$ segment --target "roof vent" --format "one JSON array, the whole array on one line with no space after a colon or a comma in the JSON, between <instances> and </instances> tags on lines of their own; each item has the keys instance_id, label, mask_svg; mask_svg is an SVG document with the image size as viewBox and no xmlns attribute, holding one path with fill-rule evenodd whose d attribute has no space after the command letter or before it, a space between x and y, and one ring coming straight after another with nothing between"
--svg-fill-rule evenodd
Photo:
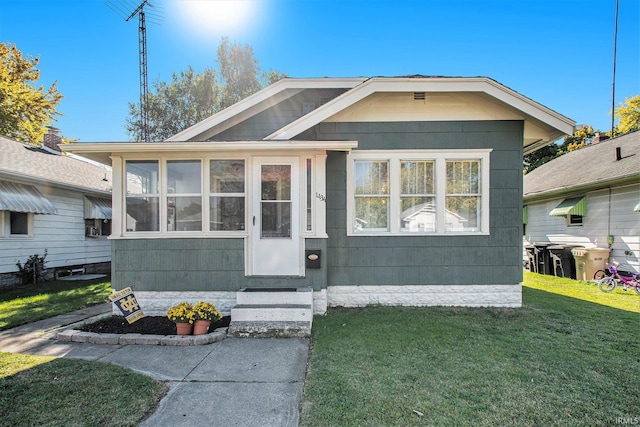
<instances>
[{"instance_id":1,"label":"roof vent","mask_svg":"<svg viewBox=\"0 0 640 427\"><path fill-rule=\"evenodd\" d=\"M618 161L622 159L622 154L621 147L616 147L615 149L616 157L616 161Z\"/></svg>"},{"instance_id":2,"label":"roof vent","mask_svg":"<svg viewBox=\"0 0 640 427\"><path fill-rule=\"evenodd\" d=\"M414 100L423 100L423 102L426 98L426 96L425 92L414 92Z\"/></svg>"}]
</instances>

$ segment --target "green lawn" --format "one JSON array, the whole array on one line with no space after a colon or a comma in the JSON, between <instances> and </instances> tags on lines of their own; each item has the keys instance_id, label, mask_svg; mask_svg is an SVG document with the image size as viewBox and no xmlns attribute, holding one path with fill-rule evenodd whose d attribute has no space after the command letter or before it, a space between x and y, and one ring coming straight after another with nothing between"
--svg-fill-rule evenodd
<instances>
[{"instance_id":1,"label":"green lawn","mask_svg":"<svg viewBox=\"0 0 640 427\"><path fill-rule=\"evenodd\" d=\"M145 376L111 364L79 360L61 359L39 356L4 353L0 353L0 426L65 426L99 427L106 426L135 426L157 405L168 389L162 383Z\"/></svg>"},{"instance_id":2,"label":"green lawn","mask_svg":"<svg viewBox=\"0 0 640 427\"><path fill-rule=\"evenodd\" d=\"M0 352L0 426L135 426L151 411L155 408L167 390L166 386L155 380L114 365L105 363L6 353ZM0 329L5 329L67 312L94 304L108 301L108 296L111 292L111 283L103 279L90 281L61 281L19 286L11 289L0 290Z\"/></svg>"},{"instance_id":3,"label":"green lawn","mask_svg":"<svg viewBox=\"0 0 640 427\"><path fill-rule=\"evenodd\" d=\"M111 284L109 279L97 279L89 281L57 281L17 286L13 288L0 290L0 330L8 329L13 327L65 313L91 305L106 302L111 292Z\"/></svg>"},{"instance_id":4,"label":"green lawn","mask_svg":"<svg viewBox=\"0 0 640 427\"><path fill-rule=\"evenodd\" d=\"M410 308L371 307L360 309L331 310L328 315L314 318L313 343L302 406L301 426L415 426L420 425L529 426L616 425L618 418L640 418L640 297L632 293L603 294L594 285L526 273L523 291L523 307L518 309Z\"/></svg>"}]
</instances>

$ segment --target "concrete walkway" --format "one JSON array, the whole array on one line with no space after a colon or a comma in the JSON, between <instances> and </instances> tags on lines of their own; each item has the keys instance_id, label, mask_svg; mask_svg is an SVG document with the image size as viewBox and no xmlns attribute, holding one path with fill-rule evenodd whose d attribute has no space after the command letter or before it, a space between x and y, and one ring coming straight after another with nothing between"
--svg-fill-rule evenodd
<instances>
[{"instance_id":1,"label":"concrete walkway","mask_svg":"<svg viewBox=\"0 0 640 427\"><path fill-rule=\"evenodd\" d=\"M0 351L33 354L107 362L125 367L165 382L170 389L155 412L141 426L155 427L170 426L297 426L309 351L310 339L295 338L285 339L228 338L214 344L190 346L114 345L62 342L54 338L58 332L111 311L111 304L104 304L0 332Z\"/></svg>"}]
</instances>

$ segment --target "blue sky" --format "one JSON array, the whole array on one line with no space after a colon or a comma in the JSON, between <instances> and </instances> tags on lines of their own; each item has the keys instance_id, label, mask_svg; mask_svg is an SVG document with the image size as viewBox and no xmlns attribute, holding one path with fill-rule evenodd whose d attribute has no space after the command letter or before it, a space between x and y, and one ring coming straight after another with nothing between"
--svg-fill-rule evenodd
<instances>
[{"instance_id":1,"label":"blue sky","mask_svg":"<svg viewBox=\"0 0 640 427\"><path fill-rule=\"evenodd\" d=\"M162 14L147 12L148 81L165 80L190 66L199 71L207 67L216 68L216 49L223 35L233 42L251 45L263 69L273 68L294 77L322 77L393 76L413 74L452 76L487 76L580 123L592 124L596 129L609 130L611 125L612 79L615 0L209 0L150 0ZM128 113L128 102L139 101L138 20L127 21L106 4L135 7L141 0L0 0L0 42L13 42L25 55L40 56L41 84L48 86L55 80L64 97L58 109L63 115L55 124L64 136L86 142L129 140L123 127ZM640 92L640 0L619 0L616 90L616 105Z\"/></svg>"}]
</instances>

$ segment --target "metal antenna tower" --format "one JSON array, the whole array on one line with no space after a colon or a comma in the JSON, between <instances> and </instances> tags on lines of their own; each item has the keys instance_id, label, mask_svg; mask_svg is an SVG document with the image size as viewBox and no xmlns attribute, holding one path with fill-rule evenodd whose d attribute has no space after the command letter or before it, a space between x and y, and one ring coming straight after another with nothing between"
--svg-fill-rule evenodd
<instances>
[{"instance_id":1,"label":"metal antenna tower","mask_svg":"<svg viewBox=\"0 0 640 427\"><path fill-rule=\"evenodd\" d=\"M149 142L149 126L147 110L148 92L147 75L147 60L146 37L146 25L144 7L147 4L148 0L143 0L142 2L126 20L127 23L134 15L138 14L139 18L139 53L140 75L140 102L141 124L141 132L142 142Z\"/></svg>"},{"instance_id":2,"label":"metal antenna tower","mask_svg":"<svg viewBox=\"0 0 640 427\"><path fill-rule=\"evenodd\" d=\"M130 21L134 16L138 15L139 19L139 24L138 28L140 79L140 123L141 127L140 138L140 142L149 142L149 120L147 106L148 108L148 83L146 33L146 21L145 6L154 7L148 0L144 0L130 13L125 12L132 9L130 0L106 0L105 4L117 14L124 18L126 22Z\"/></svg>"}]
</instances>

